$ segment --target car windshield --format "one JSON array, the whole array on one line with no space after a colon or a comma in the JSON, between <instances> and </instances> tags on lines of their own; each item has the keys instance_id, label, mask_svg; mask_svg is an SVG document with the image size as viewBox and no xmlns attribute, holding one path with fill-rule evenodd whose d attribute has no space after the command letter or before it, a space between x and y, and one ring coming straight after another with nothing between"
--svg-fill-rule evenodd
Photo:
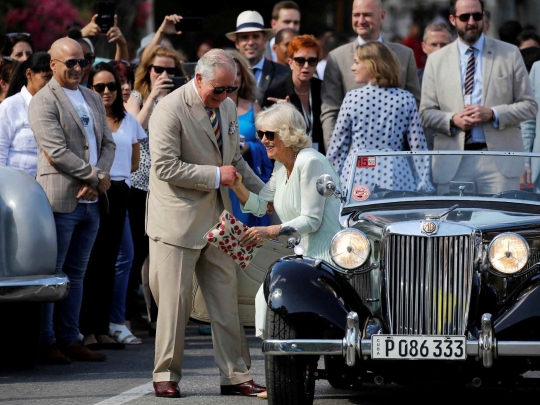
<instances>
[{"instance_id":1,"label":"car windshield","mask_svg":"<svg viewBox=\"0 0 540 405\"><path fill-rule=\"evenodd\" d=\"M513 203L519 203L531 205L540 205L540 154L532 153L471 151L381 152L362 151L357 153L356 164L344 186L345 207L400 201L405 199L418 201L439 200L447 201L486 200L501 202L509 200Z\"/></svg>"}]
</instances>

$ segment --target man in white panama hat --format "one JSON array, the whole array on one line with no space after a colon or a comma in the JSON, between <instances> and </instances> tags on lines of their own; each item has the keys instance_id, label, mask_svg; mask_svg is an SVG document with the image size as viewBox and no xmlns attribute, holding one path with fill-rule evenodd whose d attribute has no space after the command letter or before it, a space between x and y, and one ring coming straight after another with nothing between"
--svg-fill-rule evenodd
<instances>
[{"instance_id":1,"label":"man in white panama hat","mask_svg":"<svg viewBox=\"0 0 540 405\"><path fill-rule=\"evenodd\" d=\"M239 14L236 26L236 31L227 33L226 36L229 40L234 41L237 49L247 58L258 85L260 92L257 102L262 105L262 98L267 88L274 82L279 80L289 74L290 70L288 67L279 64L264 58L266 42L274 36L274 31L270 28L264 28L264 22L261 14L256 11L248 10Z\"/></svg>"}]
</instances>

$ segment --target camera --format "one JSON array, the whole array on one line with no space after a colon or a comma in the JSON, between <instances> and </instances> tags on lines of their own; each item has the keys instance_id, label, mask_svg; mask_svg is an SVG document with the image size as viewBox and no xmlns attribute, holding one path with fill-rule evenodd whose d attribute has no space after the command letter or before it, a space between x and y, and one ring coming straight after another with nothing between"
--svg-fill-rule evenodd
<instances>
[{"instance_id":1,"label":"camera","mask_svg":"<svg viewBox=\"0 0 540 405\"><path fill-rule=\"evenodd\" d=\"M100 28L102 33L107 33L110 28L114 26L115 2L110 0L98 0L97 7L97 23Z\"/></svg>"},{"instance_id":2,"label":"camera","mask_svg":"<svg viewBox=\"0 0 540 405\"><path fill-rule=\"evenodd\" d=\"M188 32L203 31L203 18L199 17L183 17L179 22L175 23L175 28L177 31Z\"/></svg>"}]
</instances>

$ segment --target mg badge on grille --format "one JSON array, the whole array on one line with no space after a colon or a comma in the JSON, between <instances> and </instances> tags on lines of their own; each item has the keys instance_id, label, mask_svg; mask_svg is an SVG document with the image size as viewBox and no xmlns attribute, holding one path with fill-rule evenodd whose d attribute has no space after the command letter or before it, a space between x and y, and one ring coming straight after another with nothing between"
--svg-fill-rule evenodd
<instances>
[{"instance_id":1,"label":"mg badge on grille","mask_svg":"<svg viewBox=\"0 0 540 405\"><path fill-rule=\"evenodd\" d=\"M423 231L428 234L430 234L436 231L437 227L435 223L431 221L426 221L428 222L424 222L423 227Z\"/></svg>"}]
</instances>

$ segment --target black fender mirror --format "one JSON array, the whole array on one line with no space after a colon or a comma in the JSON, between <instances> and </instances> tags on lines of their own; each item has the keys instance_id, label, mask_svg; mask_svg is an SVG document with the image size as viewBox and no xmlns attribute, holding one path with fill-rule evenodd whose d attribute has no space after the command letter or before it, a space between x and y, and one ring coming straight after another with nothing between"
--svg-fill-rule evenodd
<instances>
[{"instance_id":1,"label":"black fender mirror","mask_svg":"<svg viewBox=\"0 0 540 405\"><path fill-rule=\"evenodd\" d=\"M278 237L278 240L281 245L287 248L292 249L300 243L301 238L300 234L296 228L289 226L285 226L280 229Z\"/></svg>"}]
</instances>

